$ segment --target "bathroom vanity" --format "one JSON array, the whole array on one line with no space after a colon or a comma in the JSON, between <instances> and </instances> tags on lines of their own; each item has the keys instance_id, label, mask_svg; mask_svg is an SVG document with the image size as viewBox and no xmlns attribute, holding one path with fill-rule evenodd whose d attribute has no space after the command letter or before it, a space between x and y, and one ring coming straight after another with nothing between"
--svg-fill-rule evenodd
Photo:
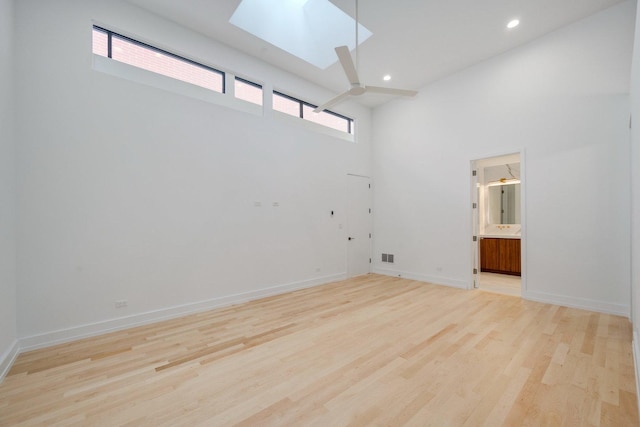
<instances>
[{"instance_id":1,"label":"bathroom vanity","mask_svg":"<svg viewBox=\"0 0 640 427\"><path fill-rule=\"evenodd\" d=\"M482 272L488 272L521 276L521 241L519 236L503 236L499 237L480 237L480 266Z\"/></svg>"}]
</instances>

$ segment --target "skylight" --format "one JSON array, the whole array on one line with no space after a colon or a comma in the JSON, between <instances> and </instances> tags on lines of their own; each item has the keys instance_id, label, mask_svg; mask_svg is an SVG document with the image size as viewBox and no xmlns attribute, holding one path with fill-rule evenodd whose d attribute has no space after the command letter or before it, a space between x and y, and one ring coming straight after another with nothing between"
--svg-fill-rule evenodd
<instances>
[{"instance_id":1,"label":"skylight","mask_svg":"<svg viewBox=\"0 0 640 427\"><path fill-rule=\"evenodd\" d=\"M348 15L328 0L242 0L229 22L234 25L273 45L314 65L319 68L324 69L337 62L335 47L347 45L351 51L355 48L355 20ZM360 24L358 27L360 44L372 35L370 31Z\"/></svg>"}]
</instances>

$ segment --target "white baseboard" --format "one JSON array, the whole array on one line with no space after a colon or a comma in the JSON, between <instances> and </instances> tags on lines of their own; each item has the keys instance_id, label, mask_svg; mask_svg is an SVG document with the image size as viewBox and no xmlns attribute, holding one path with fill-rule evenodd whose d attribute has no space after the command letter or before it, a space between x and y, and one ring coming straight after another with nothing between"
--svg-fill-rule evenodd
<instances>
[{"instance_id":1,"label":"white baseboard","mask_svg":"<svg viewBox=\"0 0 640 427\"><path fill-rule=\"evenodd\" d=\"M634 330L633 335L632 347L634 359L634 363L636 384L636 392L638 403L638 408L640 411L640 368L639 364L640 358L640 344L638 335L636 330Z\"/></svg>"},{"instance_id":2,"label":"white baseboard","mask_svg":"<svg viewBox=\"0 0 640 427\"><path fill-rule=\"evenodd\" d=\"M532 291L527 291L525 294L523 291L523 298L529 300L568 307L581 309L603 313L617 315L626 317L630 317L630 306L628 305L609 303L581 298L558 295Z\"/></svg>"},{"instance_id":3,"label":"white baseboard","mask_svg":"<svg viewBox=\"0 0 640 427\"><path fill-rule=\"evenodd\" d=\"M395 270L390 269L374 268L373 273L389 276L398 277L425 282L462 289L468 289L468 284L465 282L460 280L443 277L425 275L418 273Z\"/></svg>"},{"instance_id":4,"label":"white baseboard","mask_svg":"<svg viewBox=\"0 0 640 427\"><path fill-rule=\"evenodd\" d=\"M231 305L306 288L330 283L346 279L346 272L334 275L326 276L288 284L242 293L212 299L153 311L79 326L26 337L19 340L19 348L21 352L42 348L93 336L161 321Z\"/></svg>"},{"instance_id":5,"label":"white baseboard","mask_svg":"<svg viewBox=\"0 0 640 427\"><path fill-rule=\"evenodd\" d=\"M18 340L14 340L12 344L0 357L0 384L8 373L15 360L21 351Z\"/></svg>"}]
</instances>

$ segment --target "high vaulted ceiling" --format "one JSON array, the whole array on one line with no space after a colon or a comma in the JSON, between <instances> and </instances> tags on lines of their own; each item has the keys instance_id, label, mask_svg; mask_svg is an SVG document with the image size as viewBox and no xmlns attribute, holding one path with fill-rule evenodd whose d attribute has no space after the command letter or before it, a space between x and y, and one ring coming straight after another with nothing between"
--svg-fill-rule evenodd
<instances>
[{"instance_id":1,"label":"high vaulted ceiling","mask_svg":"<svg viewBox=\"0 0 640 427\"><path fill-rule=\"evenodd\" d=\"M374 34L359 47L359 74L363 84L418 90L427 84L539 37L623 1L621 0L365 0L359 0L359 21ZM131 3L308 80L338 93L348 89L348 82L338 62L322 70L230 24L229 20L241 0L127 0ZM378 106L391 98L386 96L368 94L356 99L367 106ZM355 0L330 0L338 7L355 18ZM522 23L515 29L507 30L506 25L512 18L518 18ZM381 79L386 74L392 75L392 80L386 83Z\"/></svg>"}]
</instances>

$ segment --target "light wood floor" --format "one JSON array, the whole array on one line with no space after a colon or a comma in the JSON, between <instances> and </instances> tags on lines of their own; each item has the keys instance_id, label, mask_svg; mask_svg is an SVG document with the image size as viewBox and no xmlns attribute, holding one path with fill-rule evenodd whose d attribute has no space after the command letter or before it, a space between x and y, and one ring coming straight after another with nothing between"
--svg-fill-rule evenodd
<instances>
[{"instance_id":1,"label":"light wood floor","mask_svg":"<svg viewBox=\"0 0 640 427\"><path fill-rule=\"evenodd\" d=\"M211 426L371 426L638 426L638 417L631 346L631 325L625 318L526 301L519 298L483 292L458 290L397 278L371 275L341 282L22 354L0 387L0 425Z\"/></svg>"}]
</instances>

